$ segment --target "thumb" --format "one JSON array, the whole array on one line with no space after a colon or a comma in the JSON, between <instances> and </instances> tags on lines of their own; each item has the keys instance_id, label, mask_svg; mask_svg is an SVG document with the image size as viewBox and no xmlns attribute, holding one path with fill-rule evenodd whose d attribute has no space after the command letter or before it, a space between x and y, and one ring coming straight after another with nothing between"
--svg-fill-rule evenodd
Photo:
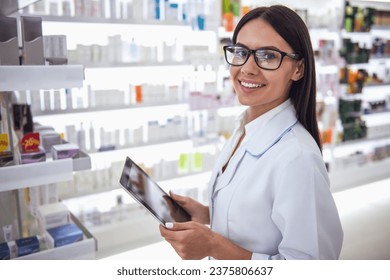
<instances>
[{"instance_id":1,"label":"thumb","mask_svg":"<svg viewBox=\"0 0 390 280\"><path fill-rule=\"evenodd\" d=\"M178 195L174 193L171 190L169 193L173 200L177 202L178 204L183 205L188 198L184 196Z\"/></svg>"},{"instance_id":2,"label":"thumb","mask_svg":"<svg viewBox=\"0 0 390 280\"><path fill-rule=\"evenodd\" d=\"M165 227L170 230L177 231L186 230L190 228L190 223L192 222L175 223L171 222L167 222L166 224L165 222Z\"/></svg>"}]
</instances>

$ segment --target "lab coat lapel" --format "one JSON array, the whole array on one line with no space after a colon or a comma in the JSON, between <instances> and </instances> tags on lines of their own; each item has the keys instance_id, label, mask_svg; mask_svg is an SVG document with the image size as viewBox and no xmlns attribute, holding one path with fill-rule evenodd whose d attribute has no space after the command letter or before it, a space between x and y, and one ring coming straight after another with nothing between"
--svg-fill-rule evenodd
<instances>
[{"instance_id":1,"label":"lab coat lapel","mask_svg":"<svg viewBox=\"0 0 390 280\"><path fill-rule=\"evenodd\" d=\"M289 104L289 106L277 114L264 125L268 128L265 134L263 129L259 129L253 136L247 146L247 150L251 155L259 157L263 155L266 152L284 136L297 122L296 112L294 106Z\"/></svg>"},{"instance_id":2,"label":"lab coat lapel","mask_svg":"<svg viewBox=\"0 0 390 280\"><path fill-rule=\"evenodd\" d=\"M267 133L264 133L264 129L259 128L259 129L251 138L246 149L239 149L236 154L231 160L225 171L224 176L219 179L221 180L216 187L215 183L219 168L225 163L226 155L221 157L224 163L218 162L218 163L211 179L209 188L211 197L215 197L218 191L224 188L229 184L236 172L236 171L246 152L255 157L260 157L286 134L297 122L294 106L290 105L269 120L265 125L267 128Z\"/></svg>"},{"instance_id":3,"label":"lab coat lapel","mask_svg":"<svg viewBox=\"0 0 390 280\"><path fill-rule=\"evenodd\" d=\"M216 180L220 170L222 169L222 167L227 161L231 155L231 151L230 147L232 144L233 139L229 138L228 142L226 143L221 151L221 152L215 165L209 183L209 197L211 197L215 190L215 188Z\"/></svg>"},{"instance_id":4,"label":"lab coat lapel","mask_svg":"<svg viewBox=\"0 0 390 280\"><path fill-rule=\"evenodd\" d=\"M232 179L241 161L245 154L246 150L244 149L238 149L235 155L231 158L227 167L220 179L219 178L220 181L216 187L215 185L214 193L216 193L220 190L228 185Z\"/></svg>"}]
</instances>

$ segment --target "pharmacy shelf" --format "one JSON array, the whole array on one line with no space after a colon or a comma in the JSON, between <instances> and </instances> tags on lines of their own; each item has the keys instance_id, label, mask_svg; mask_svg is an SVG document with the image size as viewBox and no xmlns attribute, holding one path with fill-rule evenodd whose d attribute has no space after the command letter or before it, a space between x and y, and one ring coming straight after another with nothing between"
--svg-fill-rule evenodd
<instances>
[{"instance_id":1,"label":"pharmacy shelf","mask_svg":"<svg viewBox=\"0 0 390 280\"><path fill-rule=\"evenodd\" d=\"M52 110L48 110L40 112L34 112L34 117L40 116L61 115L81 113L104 112L116 111L121 110L130 110L143 109L152 107L155 109L159 109L159 107L169 107L173 109L173 111L175 107L182 107L187 105L187 103L176 101L178 102L162 102L153 104L149 103L127 104L107 106L100 106L81 108L70 109L58 110L60 109Z\"/></svg>"},{"instance_id":2,"label":"pharmacy shelf","mask_svg":"<svg viewBox=\"0 0 390 280\"><path fill-rule=\"evenodd\" d=\"M388 158L384 160L367 163L363 165L359 166L352 167L345 169L340 169L329 173L329 176L331 184L331 191L334 192L342 191L347 189L357 187L355 186L366 184L385 179L390 178L390 159Z\"/></svg>"},{"instance_id":3,"label":"pharmacy shelf","mask_svg":"<svg viewBox=\"0 0 390 280\"><path fill-rule=\"evenodd\" d=\"M128 67L163 67L182 66L186 66L191 65L191 61L187 60L183 61L153 61L131 62L125 62L121 63L115 62L89 62L84 63L82 64L86 67L84 68L107 68Z\"/></svg>"},{"instance_id":4,"label":"pharmacy shelf","mask_svg":"<svg viewBox=\"0 0 390 280\"><path fill-rule=\"evenodd\" d=\"M165 21L157 20L147 20L139 19L141 20L133 19L122 19L112 18L98 17L76 16L66 16L44 15L34 14L28 16L37 16L41 17L43 21L52 22L63 22L67 23L71 22L80 23L106 24L111 24L116 25L120 24L133 25L154 25L159 26L163 25L170 26L185 26L189 25L184 22L172 20L163 20Z\"/></svg>"},{"instance_id":5,"label":"pharmacy shelf","mask_svg":"<svg viewBox=\"0 0 390 280\"><path fill-rule=\"evenodd\" d=\"M68 245L56 248L46 250L32 254L21 257L15 258L18 260L92 260L96 259L96 240L92 238L88 238Z\"/></svg>"},{"instance_id":6,"label":"pharmacy shelf","mask_svg":"<svg viewBox=\"0 0 390 280\"><path fill-rule=\"evenodd\" d=\"M92 260L96 259L97 246L97 242L95 238L81 222L72 214L71 215L72 223L76 224L83 232L83 240L70 244L63 246L45 250L32 254L16 258L18 260Z\"/></svg>"},{"instance_id":7,"label":"pharmacy shelf","mask_svg":"<svg viewBox=\"0 0 390 280\"><path fill-rule=\"evenodd\" d=\"M106 162L124 161L127 155L137 162L142 162L147 165L149 164L158 162L162 159L168 161L173 159L177 159L180 153L187 153L194 151L214 153L220 149L221 142L215 141L211 141L211 142L198 145L193 139L187 138L187 139L145 144L127 148L95 153L90 153L93 162L103 163Z\"/></svg>"},{"instance_id":8,"label":"pharmacy shelf","mask_svg":"<svg viewBox=\"0 0 390 280\"><path fill-rule=\"evenodd\" d=\"M54 183L72 180L74 171L86 170L91 168L91 161L89 156L82 152L80 152L79 157L75 159L69 159L55 160L47 159L47 161L28 164L9 166L0 168L0 191L7 191L29 187Z\"/></svg>"},{"instance_id":9,"label":"pharmacy shelf","mask_svg":"<svg viewBox=\"0 0 390 280\"><path fill-rule=\"evenodd\" d=\"M26 90L35 90L61 88L79 88L83 86L84 74L84 67L81 65L53 65L49 66L43 65L23 65L21 66L0 66L0 90L3 91Z\"/></svg>"}]
</instances>

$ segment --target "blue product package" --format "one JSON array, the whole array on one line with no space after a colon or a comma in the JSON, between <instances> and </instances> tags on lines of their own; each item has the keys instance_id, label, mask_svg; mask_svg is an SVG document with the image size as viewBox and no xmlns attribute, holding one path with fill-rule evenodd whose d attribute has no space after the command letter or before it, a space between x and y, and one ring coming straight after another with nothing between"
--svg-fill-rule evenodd
<instances>
[{"instance_id":1,"label":"blue product package","mask_svg":"<svg viewBox=\"0 0 390 280\"><path fill-rule=\"evenodd\" d=\"M9 260L10 258L10 250L8 245L7 242L2 242L4 243L0 243L0 260Z\"/></svg>"},{"instance_id":2,"label":"blue product package","mask_svg":"<svg viewBox=\"0 0 390 280\"><path fill-rule=\"evenodd\" d=\"M38 252L40 251L40 243L37 237L38 236L30 236L32 237L23 238L15 240L16 245L17 249L17 256L23 256Z\"/></svg>"},{"instance_id":3,"label":"blue product package","mask_svg":"<svg viewBox=\"0 0 390 280\"><path fill-rule=\"evenodd\" d=\"M83 232L74 224L68 224L64 225L49 229L46 231L50 234L54 241L54 247L58 247L70 244L75 242L80 241L83 239Z\"/></svg>"}]
</instances>

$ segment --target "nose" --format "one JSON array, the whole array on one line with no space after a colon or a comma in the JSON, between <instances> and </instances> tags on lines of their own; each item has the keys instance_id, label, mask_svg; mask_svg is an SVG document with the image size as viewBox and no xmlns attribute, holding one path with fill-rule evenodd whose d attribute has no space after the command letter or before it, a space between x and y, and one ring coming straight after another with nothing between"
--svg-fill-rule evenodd
<instances>
[{"instance_id":1,"label":"nose","mask_svg":"<svg viewBox=\"0 0 390 280\"><path fill-rule=\"evenodd\" d=\"M260 69L257 65L256 61L255 60L254 53L251 53L248 59L244 65L242 65L240 70L243 74L250 75L256 75Z\"/></svg>"}]
</instances>

